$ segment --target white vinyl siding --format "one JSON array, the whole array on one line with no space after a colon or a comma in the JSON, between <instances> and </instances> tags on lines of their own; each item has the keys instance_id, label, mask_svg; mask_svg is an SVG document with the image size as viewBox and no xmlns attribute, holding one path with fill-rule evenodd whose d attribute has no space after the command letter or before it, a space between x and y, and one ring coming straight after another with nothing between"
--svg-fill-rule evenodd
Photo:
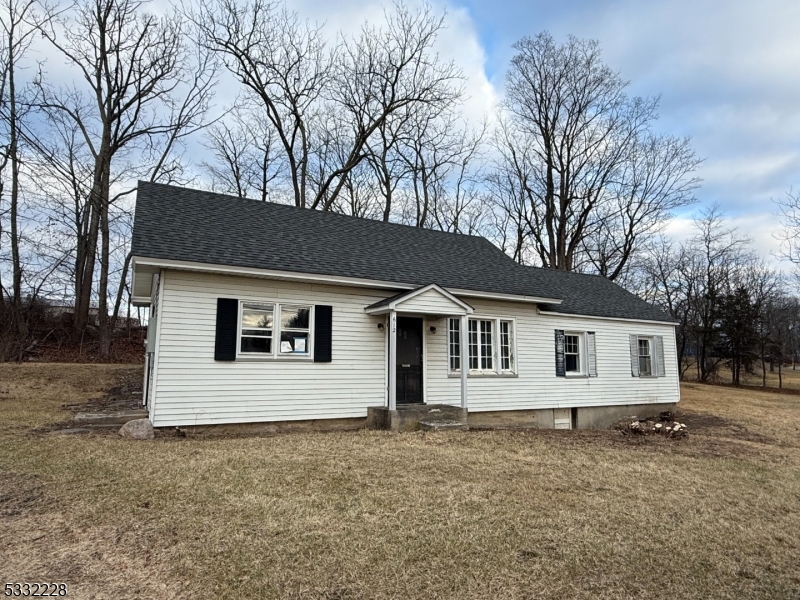
<instances>
[{"instance_id":1,"label":"white vinyl siding","mask_svg":"<svg viewBox=\"0 0 800 600\"><path fill-rule=\"evenodd\" d=\"M154 400L150 408L154 426L169 426L356 417L366 417L368 406L385 406L387 394L387 328L379 329L386 317L366 315L364 308L392 294L383 290L168 270L162 273L158 334L154 372ZM679 401L674 329L670 324L643 323L541 314L534 304L469 298L477 320L495 322L492 364L495 376L468 378L469 411L514 410L670 402ZM297 306L329 305L333 306L332 363L314 363L310 360L239 360L228 362L214 361L217 298L236 298L243 302L267 302ZM460 405L460 379L451 372L449 354L449 325L446 317L427 317L424 328L425 402ZM597 377L564 378L555 376L553 330L595 332ZM629 336L663 337L665 377L631 377ZM502 334L498 321L512 322L513 373L508 377L496 375L503 367ZM479 325L475 330L474 345L481 346Z\"/></svg>"},{"instance_id":2,"label":"white vinyl siding","mask_svg":"<svg viewBox=\"0 0 800 600\"><path fill-rule=\"evenodd\" d=\"M470 412L489 411L678 402L679 394L674 328L671 324L641 323L629 321L541 314L535 306L523 303L486 300L470 298L469 302L481 318L513 319L516 348L515 377L470 377L468 381L468 401ZM447 336L437 334L427 335L427 363L426 398L431 402L460 405L460 381L448 371L449 358ZM595 368L589 377L556 377L553 353L553 330L569 332L592 332L594 340L594 356L590 358L584 345L584 363L587 369ZM663 336L665 377L632 378L628 335L634 332L643 336ZM428 324L447 331L445 320L431 320Z\"/></svg>"},{"instance_id":3,"label":"white vinyl siding","mask_svg":"<svg viewBox=\"0 0 800 600\"><path fill-rule=\"evenodd\" d=\"M463 309L457 306L448 298L444 296L435 289L429 289L410 298L399 303L398 310L405 313L415 313L429 315L449 315L454 314L454 307L458 314L463 314Z\"/></svg>"},{"instance_id":4,"label":"white vinyl siding","mask_svg":"<svg viewBox=\"0 0 800 600\"><path fill-rule=\"evenodd\" d=\"M164 272L162 283L159 356L152 418L155 426L163 426L358 417L366 417L367 406L379 406L385 403L385 333L376 328L385 318L365 315L364 307L386 297L386 291L168 270ZM214 361L216 306L219 297L259 303L266 299L279 303L304 306L323 304L333 306L332 363L316 363L291 357L281 360L256 360L238 359L233 362Z\"/></svg>"}]
</instances>

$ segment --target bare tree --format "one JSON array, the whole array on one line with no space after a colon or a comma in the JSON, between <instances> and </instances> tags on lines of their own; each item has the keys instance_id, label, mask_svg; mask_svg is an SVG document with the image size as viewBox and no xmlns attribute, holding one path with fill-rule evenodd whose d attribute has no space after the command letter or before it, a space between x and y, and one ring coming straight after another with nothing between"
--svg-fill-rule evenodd
<instances>
[{"instance_id":1,"label":"bare tree","mask_svg":"<svg viewBox=\"0 0 800 600\"><path fill-rule=\"evenodd\" d=\"M211 177L213 190L235 195L242 198L249 197L265 201L269 199L271 183L279 177L281 167L277 159L273 129L255 111L246 113L241 110L234 110L229 120L222 120L210 127L206 134L206 145L213 153L215 161L202 163Z\"/></svg>"},{"instance_id":2,"label":"bare tree","mask_svg":"<svg viewBox=\"0 0 800 600\"><path fill-rule=\"evenodd\" d=\"M0 119L3 137L0 147L0 214L6 213L2 206L2 199L8 194L8 235L11 251L11 271L12 279L10 292L5 289L0 279L0 320L14 329L22 352L27 332L27 324L23 314L23 294L22 290L24 267L20 249L22 234L20 226L21 186L20 182L22 133L25 119L30 110L30 99L25 98L17 79L21 61L29 49L38 27L47 23L52 16L52 11L46 5L42 7L34 0L5 0L0 7L0 25L3 29L0 44ZM0 247L2 247L3 235L2 219L0 222ZM10 296L10 320L6 305L6 296Z\"/></svg>"},{"instance_id":3,"label":"bare tree","mask_svg":"<svg viewBox=\"0 0 800 600\"><path fill-rule=\"evenodd\" d=\"M800 193L794 193L791 189L782 200L775 201L778 209L778 214L782 228L773 235L781 242L781 258L789 261L797 267L800 267Z\"/></svg>"},{"instance_id":4,"label":"bare tree","mask_svg":"<svg viewBox=\"0 0 800 600\"><path fill-rule=\"evenodd\" d=\"M649 235L655 234L673 209L693 201L691 193L698 181L689 176L698 163L686 141L652 135L650 128L656 118L657 98L629 98L625 93L628 83L602 62L598 43L570 37L564 45L557 45L551 35L543 33L533 38L524 38L514 45L516 52L507 79L504 118L495 140L502 158L496 180L517 179L516 186L525 198L526 237L539 264L555 269L578 270L591 267L612 279L619 277L637 246ZM519 208L516 196L510 201Z\"/></svg>"},{"instance_id":5,"label":"bare tree","mask_svg":"<svg viewBox=\"0 0 800 600\"><path fill-rule=\"evenodd\" d=\"M203 44L218 54L226 67L245 87L250 102L257 103L269 122L283 151L286 174L296 206L332 210L341 191L348 185L348 174L366 159L373 136L387 134L390 118L426 105L447 103L459 95L459 73L451 63L441 63L430 49L443 23L428 6L413 12L398 4L386 17L386 25L380 29L366 25L355 38L339 35L337 46L328 48L323 40L321 29L299 21L297 15L263 0L241 3L230 0L203 0L198 9L187 11L187 16L196 26Z\"/></svg>"},{"instance_id":6,"label":"bare tree","mask_svg":"<svg viewBox=\"0 0 800 600\"><path fill-rule=\"evenodd\" d=\"M678 324L677 333L678 356L682 376L690 366L686 358L693 357L698 380L706 381L715 376L719 366L726 358L724 345L726 337L720 332L724 321L728 327L744 305L742 299L746 296L748 309L759 311L775 288L775 274L764 266L752 249L750 240L736 229L725 226L723 214L717 205L702 211L695 221L695 234L685 243L678 245L664 238L658 238L648 246L646 259L642 261L637 290L643 297L661 306L671 314Z\"/></svg>"},{"instance_id":7,"label":"bare tree","mask_svg":"<svg viewBox=\"0 0 800 600\"><path fill-rule=\"evenodd\" d=\"M246 88L249 100L258 105L271 125L282 148L295 205L306 207L310 150L310 124L315 108L332 76L332 65L335 55L328 52L319 28L301 22L297 15L266 0L239 2L235 0L201 0L196 9L187 10L186 15L196 26L203 45L218 55L224 65Z\"/></svg>"},{"instance_id":8,"label":"bare tree","mask_svg":"<svg viewBox=\"0 0 800 600\"><path fill-rule=\"evenodd\" d=\"M415 115L411 122L413 126L401 146L401 155L407 166L411 189L410 200L405 221L420 227L429 227L446 231L475 233L483 215L483 201L485 193L481 188L481 175L482 145L486 129L486 124L476 129L470 128L450 106L448 110L435 114L422 112Z\"/></svg>"},{"instance_id":9,"label":"bare tree","mask_svg":"<svg viewBox=\"0 0 800 600\"><path fill-rule=\"evenodd\" d=\"M112 193L115 164L132 157L139 171L149 172L152 178L160 178L178 167L172 157L183 136L201 126L213 80L208 60L201 56L199 61L188 46L181 19L175 14L159 17L143 12L143 3L135 0L85 0L41 30L43 35L81 77L73 86L54 90L40 79L41 108L49 114L59 114L76 125L93 160L92 179L88 194L88 224L83 242L76 250L75 297L75 332L82 335L88 323L97 259L99 253L98 313L102 355L107 356L110 342L109 319L107 308L111 245L110 210L114 203L130 194L129 190ZM134 177L137 169L130 164L119 166L130 169Z\"/></svg>"},{"instance_id":10,"label":"bare tree","mask_svg":"<svg viewBox=\"0 0 800 600\"><path fill-rule=\"evenodd\" d=\"M691 149L689 139L655 135L649 132L642 135L629 149L629 153L620 165L614 182L609 186L607 198L598 204L595 214L587 220L586 235L582 242L584 252L594 271L612 280L620 278L634 255L646 241L661 232L674 210L694 202L693 193L700 181L691 176L700 163Z\"/></svg>"}]
</instances>

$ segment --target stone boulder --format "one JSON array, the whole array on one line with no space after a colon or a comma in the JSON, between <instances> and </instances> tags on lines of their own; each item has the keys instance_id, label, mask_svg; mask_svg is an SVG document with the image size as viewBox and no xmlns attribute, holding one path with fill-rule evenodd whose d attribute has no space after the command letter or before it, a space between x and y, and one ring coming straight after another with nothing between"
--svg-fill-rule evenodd
<instances>
[{"instance_id":1,"label":"stone boulder","mask_svg":"<svg viewBox=\"0 0 800 600\"><path fill-rule=\"evenodd\" d=\"M148 417L143 419L137 419L129 421L123 425L119 431L119 433L122 437L141 440L154 439L154 429Z\"/></svg>"}]
</instances>

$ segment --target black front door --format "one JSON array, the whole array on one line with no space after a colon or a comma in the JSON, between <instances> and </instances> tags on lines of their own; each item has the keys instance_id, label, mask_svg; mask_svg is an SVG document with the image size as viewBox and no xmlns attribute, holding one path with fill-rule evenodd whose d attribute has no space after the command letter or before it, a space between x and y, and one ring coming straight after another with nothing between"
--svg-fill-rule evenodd
<instances>
[{"instance_id":1,"label":"black front door","mask_svg":"<svg viewBox=\"0 0 800 600\"><path fill-rule=\"evenodd\" d=\"M423 402L422 391L422 328L423 322L422 318L404 317L397 317L397 339L396 343L397 355L397 393L396 400L397 404L411 404Z\"/></svg>"}]
</instances>

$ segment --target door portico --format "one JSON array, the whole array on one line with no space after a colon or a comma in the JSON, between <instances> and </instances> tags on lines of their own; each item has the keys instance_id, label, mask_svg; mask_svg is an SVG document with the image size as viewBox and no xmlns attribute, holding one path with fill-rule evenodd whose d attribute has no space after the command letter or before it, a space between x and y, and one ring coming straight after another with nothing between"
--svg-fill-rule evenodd
<instances>
[{"instance_id":1,"label":"door portico","mask_svg":"<svg viewBox=\"0 0 800 600\"><path fill-rule=\"evenodd\" d=\"M419 343L419 357L424 361L425 316L460 318L460 353L462 366L468 364L467 315L472 314L473 310L471 306L457 298L436 284L430 284L380 301L365 308L365 313L373 315L388 315L387 366L388 410L396 410L398 402L398 390L400 390L400 403L407 403L409 398L408 391L409 373L413 372L412 364L414 360L413 341L415 334L409 332L418 326L422 334ZM461 368L461 409L468 409L467 383L467 369ZM429 403L431 399L424 397L423 362L419 370L419 379L420 389L418 402ZM402 339L398 349L398 335ZM409 334L413 339L409 344ZM407 358L410 362L404 362Z\"/></svg>"}]
</instances>

